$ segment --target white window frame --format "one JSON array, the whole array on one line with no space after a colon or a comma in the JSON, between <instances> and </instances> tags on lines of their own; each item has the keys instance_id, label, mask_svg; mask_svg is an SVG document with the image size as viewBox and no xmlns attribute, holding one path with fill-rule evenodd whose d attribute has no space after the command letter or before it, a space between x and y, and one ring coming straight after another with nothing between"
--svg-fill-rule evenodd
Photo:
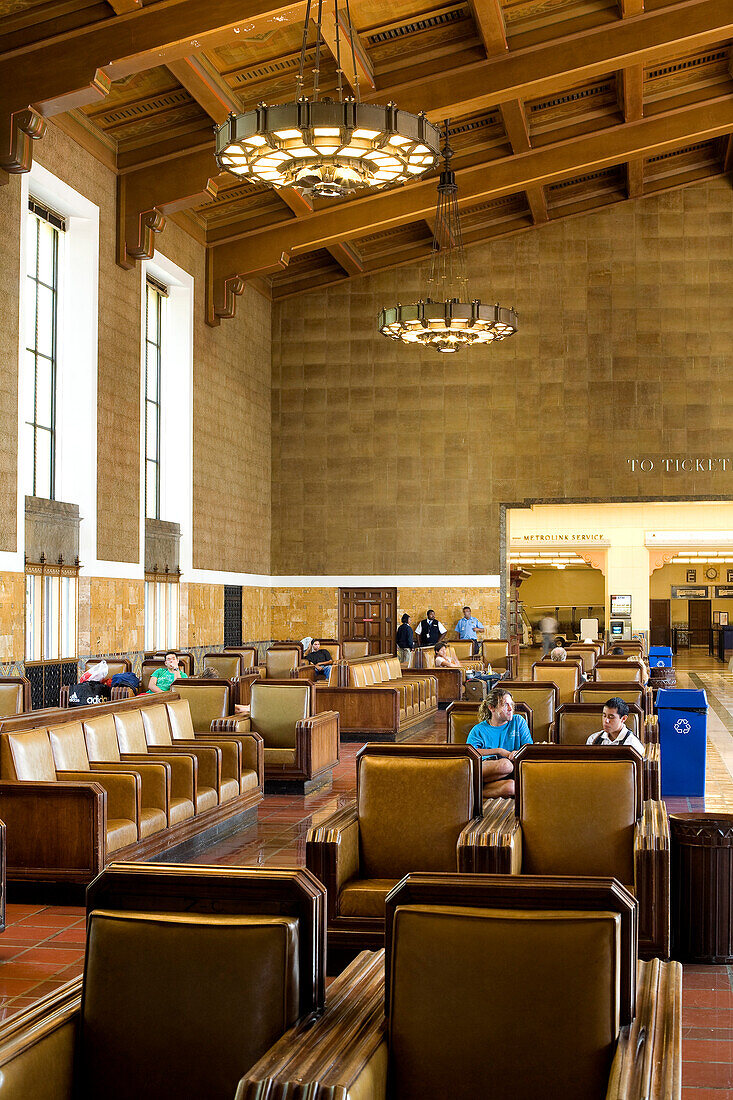
<instances>
[{"instance_id":1,"label":"white window frame","mask_svg":"<svg viewBox=\"0 0 733 1100\"><path fill-rule=\"evenodd\" d=\"M40 662L75 659L78 655L78 567L72 566L48 565L44 563L27 563L25 573L25 661L30 662Z\"/></svg>"}]
</instances>

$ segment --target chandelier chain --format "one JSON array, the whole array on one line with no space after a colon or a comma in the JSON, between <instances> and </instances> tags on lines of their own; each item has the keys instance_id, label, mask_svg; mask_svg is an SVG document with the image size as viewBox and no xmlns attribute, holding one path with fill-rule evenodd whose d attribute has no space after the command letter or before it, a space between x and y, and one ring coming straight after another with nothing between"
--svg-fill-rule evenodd
<instances>
[{"instance_id":1,"label":"chandelier chain","mask_svg":"<svg viewBox=\"0 0 733 1100\"><path fill-rule=\"evenodd\" d=\"M360 103L360 93L358 69L356 61L356 54L354 42L354 30L350 12L350 0L345 0L346 15L348 26L351 52L352 64L354 74L355 92L356 103ZM339 31L337 22L336 30L337 38Z\"/></svg>"},{"instance_id":2,"label":"chandelier chain","mask_svg":"<svg viewBox=\"0 0 733 1100\"><path fill-rule=\"evenodd\" d=\"M341 46L339 29L338 6L338 0L334 0L334 15L335 35L336 58L339 102L343 102L343 72L341 62Z\"/></svg>"},{"instance_id":3,"label":"chandelier chain","mask_svg":"<svg viewBox=\"0 0 733 1100\"><path fill-rule=\"evenodd\" d=\"M312 4L312 0L307 0L306 10L304 23L298 76L296 78L296 101L303 95L305 58L307 50L308 32L310 21L310 16Z\"/></svg>"},{"instance_id":4,"label":"chandelier chain","mask_svg":"<svg viewBox=\"0 0 733 1100\"><path fill-rule=\"evenodd\" d=\"M323 0L318 0L318 10L316 28L316 39L315 62L313 72L313 87L312 98L313 102L318 102L320 86L320 63L322 32L322 16Z\"/></svg>"}]
</instances>

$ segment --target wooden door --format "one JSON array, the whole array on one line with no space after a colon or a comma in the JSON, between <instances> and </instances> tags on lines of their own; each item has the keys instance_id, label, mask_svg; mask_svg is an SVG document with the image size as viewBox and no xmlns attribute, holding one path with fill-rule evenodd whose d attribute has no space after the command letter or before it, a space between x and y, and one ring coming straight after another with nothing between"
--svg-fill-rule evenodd
<instances>
[{"instance_id":1,"label":"wooden door","mask_svg":"<svg viewBox=\"0 0 733 1100\"><path fill-rule=\"evenodd\" d=\"M395 653L396 613L397 603L396 588L382 589L352 589L340 588L339 593L339 641L367 639L369 646L369 654Z\"/></svg>"},{"instance_id":2,"label":"wooden door","mask_svg":"<svg viewBox=\"0 0 733 1100\"><path fill-rule=\"evenodd\" d=\"M691 599L688 603L688 622L690 633L690 646L707 646L709 642L709 633L711 626L711 600Z\"/></svg>"},{"instance_id":3,"label":"wooden door","mask_svg":"<svg viewBox=\"0 0 733 1100\"><path fill-rule=\"evenodd\" d=\"M669 599L650 599L650 646L671 646L671 608Z\"/></svg>"}]
</instances>

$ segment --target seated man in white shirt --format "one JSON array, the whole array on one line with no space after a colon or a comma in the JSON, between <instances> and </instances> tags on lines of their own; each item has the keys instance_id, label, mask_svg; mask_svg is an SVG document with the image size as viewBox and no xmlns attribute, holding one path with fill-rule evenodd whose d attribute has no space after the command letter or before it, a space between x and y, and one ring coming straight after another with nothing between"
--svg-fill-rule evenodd
<instances>
[{"instance_id":1,"label":"seated man in white shirt","mask_svg":"<svg viewBox=\"0 0 733 1100\"><path fill-rule=\"evenodd\" d=\"M644 756L644 746L637 736L626 727L626 720L629 713L629 704L619 697L612 697L604 704L602 721L604 729L591 735L587 740L586 745L625 746L633 747L640 755Z\"/></svg>"}]
</instances>

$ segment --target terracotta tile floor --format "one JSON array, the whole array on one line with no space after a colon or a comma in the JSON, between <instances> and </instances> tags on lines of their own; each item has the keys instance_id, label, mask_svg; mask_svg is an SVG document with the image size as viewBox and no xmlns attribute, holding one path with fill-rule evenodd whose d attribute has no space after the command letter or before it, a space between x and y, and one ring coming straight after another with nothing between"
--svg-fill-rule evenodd
<instances>
[{"instance_id":1,"label":"terracotta tile floor","mask_svg":"<svg viewBox=\"0 0 733 1100\"><path fill-rule=\"evenodd\" d=\"M6 932L0 936L0 1020L8 1018L82 972L85 939L83 909L73 907L8 904ZM303 866L308 828L354 797L354 761L359 746L346 744L341 747L341 760L329 790L308 796L271 795L260 804L257 824L205 850L194 862L252 866ZM733 966L684 966L683 1035L683 1097L687 1100L733 1100ZM675 661L679 687L705 687L713 698L708 719L709 736L705 799L668 799L669 811L703 809L733 811L733 676L704 653L680 653ZM445 737L445 717L441 711L430 729L419 734L415 740L437 742ZM531 658L523 657L522 667L529 664Z\"/></svg>"}]
</instances>

